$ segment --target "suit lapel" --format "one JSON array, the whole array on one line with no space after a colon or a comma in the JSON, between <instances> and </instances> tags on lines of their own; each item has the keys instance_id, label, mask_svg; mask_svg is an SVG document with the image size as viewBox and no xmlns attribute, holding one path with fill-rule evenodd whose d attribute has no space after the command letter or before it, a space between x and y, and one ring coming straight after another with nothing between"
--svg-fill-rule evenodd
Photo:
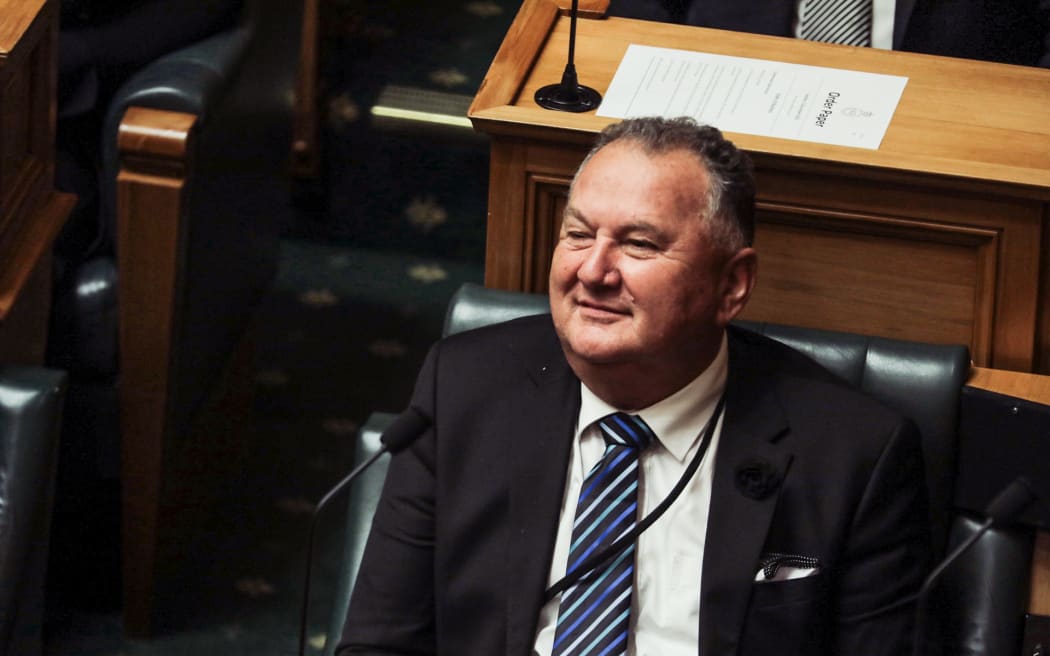
<instances>
[{"instance_id":1,"label":"suit lapel","mask_svg":"<svg viewBox=\"0 0 1050 656\"><path fill-rule=\"evenodd\" d=\"M896 0L896 4L894 16L894 23L892 48L895 50L900 49L908 24L917 0Z\"/></svg>"},{"instance_id":2,"label":"suit lapel","mask_svg":"<svg viewBox=\"0 0 1050 656\"><path fill-rule=\"evenodd\" d=\"M775 474L782 481L786 477L792 454L776 441L787 429L787 422L772 383L751 358L731 333L729 375L726 392L726 413L716 455L701 586L700 629L700 653L704 656L726 656L736 653L749 600L750 591L781 486L768 491L768 495L744 494L737 482L738 471L746 467Z\"/></svg>"},{"instance_id":3,"label":"suit lapel","mask_svg":"<svg viewBox=\"0 0 1050 656\"><path fill-rule=\"evenodd\" d=\"M513 461L510 489L507 579L515 588L508 598L507 653L514 656L531 654L538 615L549 573L576 420L580 403L579 382L566 363L557 340L553 339L540 344L513 346L531 384L523 384L522 402L514 405L517 416L507 423L514 426L514 434L507 436L508 455Z\"/></svg>"}]
</instances>

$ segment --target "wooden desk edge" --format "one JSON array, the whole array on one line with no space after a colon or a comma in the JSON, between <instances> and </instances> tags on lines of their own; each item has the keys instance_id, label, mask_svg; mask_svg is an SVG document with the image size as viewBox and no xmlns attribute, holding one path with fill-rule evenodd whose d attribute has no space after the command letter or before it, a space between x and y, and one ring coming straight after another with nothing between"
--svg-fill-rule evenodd
<instances>
[{"instance_id":1,"label":"wooden desk edge","mask_svg":"<svg viewBox=\"0 0 1050 656\"><path fill-rule=\"evenodd\" d=\"M541 45L547 38L557 18L571 8L571 0L528 0L523 3L496 54L468 111L468 115L487 109L513 103L535 61L542 50ZM592 19L604 17L610 0L580 0L578 8L580 17Z\"/></svg>"},{"instance_id":2,"label":"wooden desk edge","mask_svg":"<svg viewBox=\"0 0 1050 656\"><path fill-rule=\"evenodd\" d=\"M0 265L0 321L4 320L19 296L28 278L35 268L40 258L50 250L52 243L75 205L76 197L71 194L59 192L52 192L36 211L31 212L21 224L9 226L10 233L5 233L5 250L11 254Z\"/></svg>"},{"instance_id":3,"label":"wooden desk edge","mask_svg":"<svg viewBox=\"0 0 1050 656\"><path fill-rule=\"evenodd\" d=\"M980 367L973 367L966 385L973 387L1046 405L1050 405L1050 376L1028 373Z\"/></svg>"}]
</instances>

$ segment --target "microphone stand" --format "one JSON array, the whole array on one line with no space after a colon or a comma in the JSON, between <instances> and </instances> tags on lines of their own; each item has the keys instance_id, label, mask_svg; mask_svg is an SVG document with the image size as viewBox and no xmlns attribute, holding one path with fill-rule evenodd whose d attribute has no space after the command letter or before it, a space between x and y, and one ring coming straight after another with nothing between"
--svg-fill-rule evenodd
<instances>
[{"instance_id":1,"label":"microphone stand","mask_svg":"<svg viewBox=\"0 0 1050 656\"><path fill-rule=\"evenodd\" d=\"M303 596L300 609L300 623L298 656L304 656L305 652L307 625L309 609L310 586L312 567L312 558L314 547L316 529L321 510L328 505L332 498L345 488L382 456L389 452L388 447L384 444L381 449L374 454L367 460L356 467L329 491L324 496L315 507L311 520L308 534L306 551L307 555L306 559L303 590Z\"/></svg>"},{"instance_id":2,"label":"microphone stand","mask_svg":"<svg viewBox=\"0 0 1050 656\"><path fill-rule=\"evenodd\" d=\"M321 511L327 506L336 495L348 486L362 473L370 467L381 457L386 454L397 454L419 438L433 421L420 410L410 406L393 421L380 438L381 448L374 454L356 467L322 497L313 510L308 535L302 599L300 613L298 656L304 656L305 652L313 555L316 529Z\"/></svg>"},{"instance_id":3,"label":"microphone stand","mask_svg":"<svg viewBox=\"0 0 1050 656\"><path fill-rule=\"evenodd\" d=\"M550 110L580 113L597 108L601 101L601 96L595 89L579 84L574 63L574 58L576 31L578 12L578 0L572 0L570 15L570 25L568 55L567 63L560 83L547 85L536 91L534 98L537 104L546 109Z\"/></svg>"}]
</instances>

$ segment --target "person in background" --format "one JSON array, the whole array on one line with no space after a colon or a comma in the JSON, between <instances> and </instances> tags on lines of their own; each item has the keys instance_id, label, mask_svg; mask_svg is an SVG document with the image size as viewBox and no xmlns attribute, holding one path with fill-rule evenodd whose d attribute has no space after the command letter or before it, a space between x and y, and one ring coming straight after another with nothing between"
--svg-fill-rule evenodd
<instances>
[{"instance_id":1,"label":"person in background","mask_svg":"<svg viewBox=\"0 0 1050 656\"><path fill-rule=\"evenodd\" d=\"M872 0L610 0L608 15L643 19L778 36L791 36L829 42L1023 65L1050 67L1050 0Z\"/></svg>"}]
</instances>

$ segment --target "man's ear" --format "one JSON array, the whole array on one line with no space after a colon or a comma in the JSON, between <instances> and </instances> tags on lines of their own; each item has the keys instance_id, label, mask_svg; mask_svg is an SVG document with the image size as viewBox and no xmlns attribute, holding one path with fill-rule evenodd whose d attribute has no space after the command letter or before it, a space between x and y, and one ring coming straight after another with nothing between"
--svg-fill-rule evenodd
<instances>
[{"instance_id":1,"label":"man's ear","mask_svg":"<svg viewBox=\"0 0 1050 656\"><path fill-rule=\"evenodd\" d=\"M723 327L729 324L745 307L753 289L757 276L758 261L757 254L754 248L748 247L740 250L727 260L722 270L720 294L719 321Z\"/></svg>"}]
</instances>

